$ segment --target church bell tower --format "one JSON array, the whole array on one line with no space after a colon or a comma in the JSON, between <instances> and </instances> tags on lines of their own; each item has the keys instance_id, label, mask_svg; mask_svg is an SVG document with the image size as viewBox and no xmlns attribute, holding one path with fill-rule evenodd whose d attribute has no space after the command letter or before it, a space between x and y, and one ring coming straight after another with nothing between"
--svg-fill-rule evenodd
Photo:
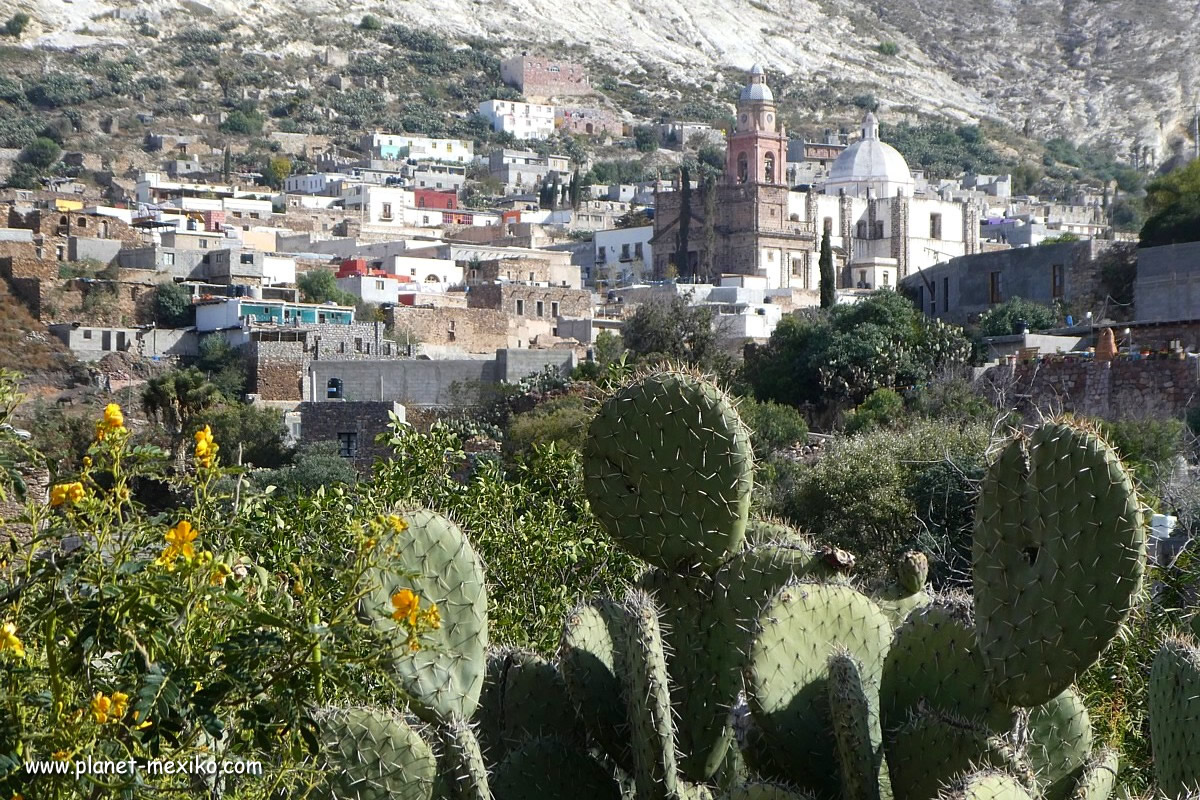
<instances>
[{"instance_id":1,"label":"church bell tower","mask_svg":"<svg viewBox=\"0 0 1200 800\"><path fill-rule=\"evenodd\" d=\"M739 94L736 127L728 142L726 176L733 184L748 184L783 185L786 167L787 141L785 133L777 127L776 109L773 93L767 85L765 71L756 63L747 74L747 82Z\"/></svg>"}]
</instances>

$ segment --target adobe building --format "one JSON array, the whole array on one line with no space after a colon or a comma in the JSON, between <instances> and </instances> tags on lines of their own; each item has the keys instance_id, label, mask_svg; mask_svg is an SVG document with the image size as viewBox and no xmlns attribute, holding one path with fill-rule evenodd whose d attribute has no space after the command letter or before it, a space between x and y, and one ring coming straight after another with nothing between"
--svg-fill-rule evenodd
<instances>
[{"instance_id":1,"label":"adobe building","mask_svg":"<svg viewBox=\"0 0 1200 800\"><path fill-rule=\"evenodd\" d=\"M528 97L544 98L585 95L591 93L590 81L584 66L570 62L548 59L541 56L523 53L501 62L501 78L504 83L515 88Z\"/></svg>"}]
</instances>

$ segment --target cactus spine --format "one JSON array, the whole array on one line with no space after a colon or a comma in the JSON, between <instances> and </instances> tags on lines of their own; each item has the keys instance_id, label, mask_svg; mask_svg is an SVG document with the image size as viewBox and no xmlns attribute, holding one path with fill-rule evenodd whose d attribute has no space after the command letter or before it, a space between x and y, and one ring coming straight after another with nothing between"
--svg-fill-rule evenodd
<instances>
[{"instance_id":1,"label":"cactus spine","mask_svg":"<svg viewBox=\"0 0 1200 800\"><path fill-rule=\"evenodd\" d=\"M401 719L388 711L364 708L324 709L316 715L325 769L324 782L316 787L312 796L321 800L430 800L437 766L429 745Z\"/></svg>"},{"instance_id":2,"label":"cactus spine","mask_svg":"<svg viewBox=\"0 0 1200 800\"><path fill-rule=\"evenodd\" d=\"M1155 657L1150 674L1149 705L1156 777L1159 791L1170 799L1200 790L1200 650L1193 641L1186 639L1171 639L1163 643Z\"/></svg>"},{"instance_id":3,"label":"cactus spine","mask_svg":"<svg viewBox=\"0 0 1200 800\"><path fill-rule=\"evenodd\" d=\"M639 800L677 800L682 790L678 772L668 673L658 610L650 596L640 590L631 590L626 596L623 607L626 614L625 641L621 653L623 671L628 681L625 694L633 754L635 784Z\"/></svg>"}]
</instances>

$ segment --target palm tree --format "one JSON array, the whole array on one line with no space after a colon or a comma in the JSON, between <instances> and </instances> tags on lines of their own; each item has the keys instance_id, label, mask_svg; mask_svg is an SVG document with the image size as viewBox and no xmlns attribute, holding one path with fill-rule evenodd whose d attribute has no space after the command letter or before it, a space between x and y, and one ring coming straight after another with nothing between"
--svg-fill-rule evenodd
<instances>
[{"instance_id":1,"label":"palm tree","mask_svg":"<svg viewBox=\"0 0 1200 800\"><path fill-rule=\"evenodd\" d=\"M176 370L148 381L142 396L142 407L146 414L162 424L171 435L173 453L177 462L182 460L182 444L191 433L192 421L202 412L220 401L221 393L218 387L209 381L203 372L193 367L182 370Z\"/></svg>"}]
</instances>

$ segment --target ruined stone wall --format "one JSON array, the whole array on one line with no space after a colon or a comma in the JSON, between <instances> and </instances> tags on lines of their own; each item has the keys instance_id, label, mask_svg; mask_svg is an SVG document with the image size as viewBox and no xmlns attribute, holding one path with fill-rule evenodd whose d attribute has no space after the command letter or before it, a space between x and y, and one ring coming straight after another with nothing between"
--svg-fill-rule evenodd
<instances>
[{"instance_id":1,"label":"ruined stone wall","mask_svg":"<svg viewBox=\"0 0 1200 800\"><path fill-rule=\"evenodd\" d=\"M493 353L498 349L509 347L509 321L507 315L499 310L471 308L417 308L405 306L394 306L389 312L389 322L400 337L399 341L403 343L403 332L408 331L416 341L426 345L456 347L467 353Z\"/></svg>"},{"instance_id":2,"label":"ruined stone wall","mask_svg":"<svg viewBox=\"0 0 1200 800\"><path fill-rule=\"evenodd\" d=\"M1006 405L1031 416L1068 412L1111 419L1179 416L1198 399L1200 392L1200 357L1190 356L1182 360L1161 358L1100 362L1088 359L1062 360L1042 359L990 368L983 375L984 386Z\"/></svg>"}]
</instances>

